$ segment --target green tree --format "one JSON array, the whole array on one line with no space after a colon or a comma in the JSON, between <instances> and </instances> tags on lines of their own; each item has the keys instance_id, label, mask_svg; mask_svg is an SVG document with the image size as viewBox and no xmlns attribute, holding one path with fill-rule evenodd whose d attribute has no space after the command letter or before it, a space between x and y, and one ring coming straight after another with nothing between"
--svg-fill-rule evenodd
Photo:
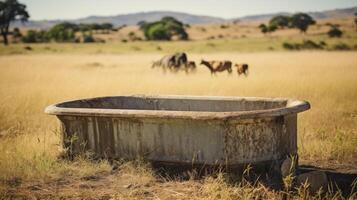
<instances>
[{"instance_id":1,"label":"green tree","mask_svg":"<svg viewBox=\"0 0 357 200\"><path fill-rule=\"evenodd\" d=\"M269 25L272 26L274 26L280 28L290 27L289 26L290 22L290 18L289 16L279 15L274 17L269 21Z\"/></svg>"},{"instance_id":2,"label":"green tree","mask_svg":"<svg viewBox=\"0 0 357 200\"><path fill-rule=\"evenodd\" d=\"M72 23L64 22L53 26L49 31L49 37L57 42L73 42L75 39L75 32L79 31L80 29L81 28L77 25Z\"/></svg>"},{"instance_id":3,"label":"green tree","mask_svg":"<svg viewBox=\"0 0 357 200\"><path fill-rule=\"evenodd\" d=\"M260 24L259 27L262 33L265 34L269 32L268 26L265 24Z\"/></svg>"},{"instance_id":4,"label":"green tree","mask_svg":"<svg viewBox=\"0 0 357 200\"><path fill-rule=\"evenodd\" d=\"M25 43L36 43L37 41L37 32L34 30L30 30L26 32L28 33L23 37L22 36L22 41Z\"/></svg>"},{"instance_id":5,"label":"green tree","mask_svg":"<svg viewBox=\"0 0 357 200\"><path fill-rule=\"evenodd\" d=\"M51 38L50 37L49 33L47 31L43 30L38 31L34 30L29 30L26 35L22 37L22 41L25 43L36 43L49 42Z\"/></svg>"},{"instance_id":6,"label":"green tree","mask_svg":"<svg viewBox=\"0 0 357 200\"><path fill-rule=\"evenodd\" d=\"M161 23L156 23L152 25L151 25L147 31L145 35L148 40L170 40L171 38L171 36L165 26L165 24Z\"/></svg>"},{"instance_id":7,"label":"green tree","mask_svg":"<svg viewBox=\"0 0 357 200\"><path fill-rule=\"evenodd\" d=\"M143 31L145 36L147 40L170 40L175 36L180 40L187 40L188 38L188 34L186 33L184 24L181 22L172 17L163 17L160 21L152 22L150 23L142 22L139 24L141 30Z\"/></svg>"},{"instance_id":8,"label":"green tree","mask_svg":"<svg viewBox=\"0 0 357 200\"><path fill-rule=\"evenodd\" d=\"M93 38L92 34L83 34L83 43L94 43L95 41L94 36Z\"/></svg>"},{"instance_id":9,"label":"green tree","mask_svg":"<svg viewBox=\"0 0 357 200\"><path fill-rule=\"evenodd\" d=\"M113 24L109 23L103 23L102 25L101 23L101 28L105 30L111 30L113 28Z\"/></svg>"},{"instance_id":10,"label":"green tree","mask_svg":"<svg viewBox=\"0 0 357 200\"><path fill-rule=\"evenodd\" d=\"M20 20L23 22L27 21L29 17L29 15L26 9L26 5L20 3L16 0L7 0L3 1L0 1L0 33L3 37L3 41L5 45L8 45L8 39L7 37L9 33L9 27L11 22L16 20Z\"/></svg>"},{"instance_id":11,"label":"green tree","mask_svg":"<svg viewBox=\"0 0 357 200\"><path fill-rule=\"evenodd\" d=\"M291 26L298 29L303 33L305 33L310 25L312 25L316 23L316 22L312 17L307 14L303 13L296 13L298 14L294 14L291 18Z\"/></svg>"},{"instance_id":12,"label":"green tree","mask_svg":"<svg viewBox=\"0 0 357 200\"><path fill-rule=\"evenodd\" d=\"M357 13L353 14L355 15L355 18L354 21L357 28Z\"/></svg>"},{"instance_id":13,"label":"green tree","mask_svg":"<svg viewBox=\"0 0 357 200\"><path fill-rule=\"evenodd\" d=\"M327 32L328 36L332 38L332 37L336 37L340 38L343 34L343 32L339 29L337 25L331 25L331 27L329 31Z\"/></svg>"},{"instance_id":14,"label":"green tree","mask_svg":"<svg viewBox=\"0 0 357 200\"><path fill-rule=\"evenodd\" d=\"M265 34L270 33L276 31L277 27L276 25L271 25L267 26L266 24L260 24L259 27L260 28L262 33Z\"/></svg>"}]
</instances>

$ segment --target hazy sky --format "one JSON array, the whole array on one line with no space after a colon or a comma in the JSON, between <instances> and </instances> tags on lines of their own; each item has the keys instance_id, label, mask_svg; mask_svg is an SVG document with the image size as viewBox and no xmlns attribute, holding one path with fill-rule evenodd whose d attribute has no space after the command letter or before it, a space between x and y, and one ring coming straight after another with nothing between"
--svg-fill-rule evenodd
<instances>
[{"instance_id":1,"label":"hazy sky","mask_svg":"<svg viewBox=\"0 0 357 200\"><path fill-rule=\"evenodd\" d=\"M123 14L146 11L156 11L160 10L171 11L177 11L196 14L216 16L226 18L240 17L246 15L270 13L285 11L291 12L304 11L318 11L339 8L344 8L357 6L357 0L200 0L114 0L19 0L19 2L26 4L30 13L32 19L72 19L84 17L92 15L114 15Z\"/></svg>"}]
</instances>

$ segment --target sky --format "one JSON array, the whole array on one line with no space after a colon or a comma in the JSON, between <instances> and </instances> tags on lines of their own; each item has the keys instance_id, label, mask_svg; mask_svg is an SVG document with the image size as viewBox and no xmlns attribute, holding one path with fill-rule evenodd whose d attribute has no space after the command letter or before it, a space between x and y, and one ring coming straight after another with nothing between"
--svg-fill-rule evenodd
<instances>
[{"instance_id":1,"label":"sky","mask_svg":"<svg viewBox=\"0 0 357 200\"><path fill-rule=\"evenodd\" d=\"M290 12L298 12L319 11L357 6L357 0L17 0L22 3L26 4L32 20L41 20L45 19L49 20L58 19L75 19L93 15L100 16L106 16L131 13L153 11L177 11L193 14L206 15L227 18L231 18L240 17L248 15L263 14L279 12L283 11Z\"/></svg>"}]
</instances>

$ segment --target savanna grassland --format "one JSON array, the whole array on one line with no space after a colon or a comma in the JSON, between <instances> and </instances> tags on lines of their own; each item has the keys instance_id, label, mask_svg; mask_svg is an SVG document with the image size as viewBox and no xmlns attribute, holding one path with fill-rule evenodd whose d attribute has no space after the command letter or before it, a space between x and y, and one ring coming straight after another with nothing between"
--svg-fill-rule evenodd
<instances>
[{"instance_id":1,"label":"savanna grassland","mask_svg":"<svg viewBox=\"0 0 357 200\"><path fill-rule=\"evenodd\" d=\"M71 99L99 96L141 94L155 95L161 94L196 95L246 96L289 97L310 101L312 109L299 115L299 128L298 132L300 157L303 162L317 165L348 169L356 171L357 157L357 103L357 52L329 52L313 51L311 52L295 52L225 53L189 54L190 59L198 61L202 58L217 59L230 59L235 62L246 62L251 66L249 77L223 73L212 77L206 68L199 66L194 74L176 73L165 73L159 69L150 69L150 63L162 55L156 53L134 54L102 54L98 55L78 54L65 54L9 55L0 57L0 94L1 98L0 109L1 138L0 143L0 164L1 194L9 198L11 195L48 198L59 197L97 198L101 197L134 198L183 198L193 197L199 199L223 197L232 198L248 198L259 195L280 198L282 194L273 192L262 186L254 187L247 185L230 185L220 176L216 178L210 177L197 181L163 180L155 175L145 163L124 163L114 172L107 161L91 162L84 158L79 158L73 162L58 159L60 140L56 118L43 113L44 108L49 104Z\"/></svg>"},{"instance_id":2,"label":"savanna grassland","mask_svg":"<svg viewBox=\"0 0 357 200\"><path fill-rule=\"evenodd\" d=\"M139 41L131 42L121 42L131 30L140 35L136 27L128 27L124 30L110 34L95 36L105 38L107 43L83 44L48 43L38 44L13 44L7 47L0 46L0 199L24 198L59 199L63 198L86 199L236 199L301 199L312 198L321 199L326 198L343 199L340 192L310 194L305 186L293 191L275 191L259 183L252 183L244 181L232 183L222 174L197 179L193 174L189 180L159 176L145 161L140 160L129 162L117 161L115 167L106 160L94 161L84 157L79 157L71 161L60 159L61 145L61 138L56 117L44 114L45 107L51 104L72 99L103 96L142 94L149 95L181 95L287 97L310 101L311 109L298 115L298 145L301 164L307 164L340 172L357 174L357 51L332 51L332 49L309 51L285 51L282 46L282 42L300 42L307 39L318 42L323 41L329 46L340 43L346 43L352 47L357 45L357 33L350 20L339 21L346 33L342 38L332 39L326 36L326 21L312 27L305 36L294 30L281 30L266 36L258 32L256 24L236 24L223 28L219 25L201 25L193 26L188 30L192 41L154 42ZM203 58L210 60L231 60L237 63L249 63L249 76L238 76L236 72L230 75L226 72L212 76L206 67L198 66L196 72L188 74L182 71L176 73L164 72L160 69L151 69L152 61L156 60L166 53L185 50L190 60L198 62ZM356 192L348 198L357 199Z\"/></svg>"}]
</instances>

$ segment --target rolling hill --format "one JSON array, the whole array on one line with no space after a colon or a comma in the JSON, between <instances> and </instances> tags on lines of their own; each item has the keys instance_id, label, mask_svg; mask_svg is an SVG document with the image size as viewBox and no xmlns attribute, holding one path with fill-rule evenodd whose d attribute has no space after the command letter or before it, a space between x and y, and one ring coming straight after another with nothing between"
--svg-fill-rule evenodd
<instances>
[{"instance_id":1,"label":"rolling hill","mask_svg":"<svg viewBox=\"0 0 357 200\"><path fill-rule=\"evenodd\" d=\"M91 16L83 18L70 20L31 20L25 24L19 22L15 22L12 26L13 27L39 28L44 29L48 28L56 24L61 22L66 21L74 23L102 23L106 22L114 24L115 26L128 25L134 25L143 20L148 21L153 21L158 20L165 16L170 16L174 17L183 22L187 24L198 24L217 23L221 23L233 21L251 22L258 21L264 21L268 20L273 16L282 14L288 15L293 14L285 12L257 15L253 15L230 19L226 19L217 17L197 15L179 12L163 11L153 11L151 12L141 12L137 13L127 14L112 16ZM323 11L319 12L307 12L311 15L316 19L339 18L344 18L353 16L357 11L357 7L353 7L351 8L339 9Z\"/></svg>"}]
</instances>

